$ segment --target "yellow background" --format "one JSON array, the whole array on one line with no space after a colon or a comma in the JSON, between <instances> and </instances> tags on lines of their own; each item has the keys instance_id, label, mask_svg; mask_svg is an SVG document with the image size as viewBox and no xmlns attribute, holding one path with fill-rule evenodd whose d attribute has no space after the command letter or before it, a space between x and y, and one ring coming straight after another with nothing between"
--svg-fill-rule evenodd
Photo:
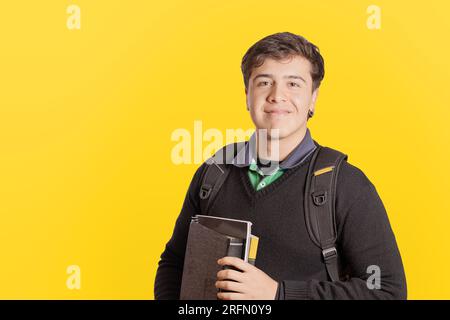
<instances>
[{"instance_id":1,"label":"yellow background","mask_svg":"<svg viewBox=\"0 0 450 320\"><path fill-rule=\"evenodd\" d=\"M362 169L375 185L386 206L401 252L406 273L409 299L450 299L450 281L447 274L450 257L449 160L450 83L448 1L299 1L215 1L211 0L133 1L45 1L5 1L0 15L0 298L51 299L152 299L154 278L160 254L170 236L191 178L199 164L173 165L170 156L175 143L170 138L174 129L185 128L193 132L194 120L203 120L203 129L253 128L246 109L240 62L247 48L266 35L282 31L301 34L320 47L326 63L326 73L310 128L314 140L348 153L350 162ZM367 7L372 4L381 7L381 30L369 30L366 25ZM81 8L81 30L68 30L66 9L72 3ZM81 290L69 290L66 285L68 265L78 265L81 269Z\"/></svg>"}]
</instances>

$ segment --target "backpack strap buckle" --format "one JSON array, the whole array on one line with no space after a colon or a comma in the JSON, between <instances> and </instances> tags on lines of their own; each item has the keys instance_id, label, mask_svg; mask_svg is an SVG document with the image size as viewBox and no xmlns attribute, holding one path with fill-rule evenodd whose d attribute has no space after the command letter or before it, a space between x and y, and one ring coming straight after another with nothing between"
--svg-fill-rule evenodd
<instances>
[{"instance_id":1,"label":"backpack strap buckle","mask_svg":"<svg viewBox=\"0 0 450 320\"><path fill-rule=\"evenodd\" d=\"M212 186L208 184L202 184L200 188L200 190L199 195L201 200L207 199L210 195L212 190Z\"/></svg>"},{"instance_id":2,"label":"backpack strap buckle","mask_svg":"<svg viewBox=\"0 0 450 320\"><path fill-rule=\"evenodd\" d=\"M321 206L327 202L327 191L316 191L312 193L313 201L316 206Z\"/></svg>"},{"instance_id":3,"label":"backpack strap buckle","mask_svg":"<svg viewBox=\"0 0 450 320\"><path fill-rule=\"evenodd\" d=\"M322 250L322 254L324 259L325 266L328 274L332 282L340 280L338 267L337 256L337 250L333 245L333 247L325 249Z\"/></svg>"},{"instance_id":4,"label":"backpack strap buckle","mask_svg":"<svg viewBox=\"0 0 450 320\"><path fill-rule=\"evenodd\" d=\"M326 249L322 250L322 254L324 258L325 261L329 261L331 259L335 258L337 255L337 249L334 247L333 247Z\"/></svg>"}]
</instances>

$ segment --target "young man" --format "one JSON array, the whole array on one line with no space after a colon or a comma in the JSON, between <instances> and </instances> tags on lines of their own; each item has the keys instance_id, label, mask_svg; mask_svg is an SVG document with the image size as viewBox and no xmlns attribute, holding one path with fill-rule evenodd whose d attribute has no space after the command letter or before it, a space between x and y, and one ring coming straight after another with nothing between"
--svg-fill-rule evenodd
<instances>
[{"instance_id":1,"label":"young man","mask_svg":"<svg viewBox=\"0 0 450 320\"><path fill-rule=\"evenodd\" d=\"M245 160L228 165L231 170L209 209L216 216L252 221L252 233L260 237L257 260L254 266L238 258L224 257L217 262L221 265L231 265L243 272L230 269L220 271L217 275L216 287L229 292L218 292L218 299L406 299L406 281L400 254L384 207L375 188L362 171L343 160L336 182L335 218L337 235L336 246L340 263L338 281L330 281L324 262L323 251L311 240L305 223L304 194L309 164L318 144L312 138L306 123L313 115L321 81L324 75L324 63L317 47L300 36L285 32L271 35L260 40L249 49L242 60L242 70L244 78L247 108L257 130L236 157ZM186 244L191 216L201 213L199 194L201 179L207 165L203 163L193 177L172 236L161 256L155 282L155 299L178 299L180 290ZM266 129L269 141L276 139L278 143L278 152L271 152L269 142L266 149L255 146L262 128ZM372 275L371 270L379 270L379 286L369 285L368 280Z\"/></svg>"}]
</instances>

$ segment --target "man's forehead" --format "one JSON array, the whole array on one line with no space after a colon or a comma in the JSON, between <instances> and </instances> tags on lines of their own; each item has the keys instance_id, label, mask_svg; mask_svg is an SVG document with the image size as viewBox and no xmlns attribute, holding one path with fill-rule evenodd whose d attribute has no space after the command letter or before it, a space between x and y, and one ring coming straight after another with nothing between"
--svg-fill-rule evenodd
<instances>
[{"instance_id":1,"label":"man's forehead","mask_svg":"<svg viewBox=\"0 0 450 320\"><path fill-rule=\"evenodd\" d=\"M270 74L273 76L282 76L284 77L297 75L303 77L310 74L311 64L307 59L301 56L296 56L281 60L277 60L272 58L266 58L261 66L254 68L252 72L252 76L255 77L259 74Z\"/></svg>"}]
</instances>

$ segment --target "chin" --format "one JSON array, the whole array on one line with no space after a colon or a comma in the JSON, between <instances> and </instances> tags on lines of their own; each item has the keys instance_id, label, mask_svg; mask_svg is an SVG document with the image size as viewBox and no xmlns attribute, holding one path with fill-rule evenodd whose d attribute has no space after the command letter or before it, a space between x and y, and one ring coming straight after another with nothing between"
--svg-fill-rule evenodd
<instances>
[{"instance_id":1,"label":"chin","mask_svg":"<svg viewBox=\"0 0 450 320\"><path fill-rule=\"evenodd\" d=\"M276 139L280 140L293 136L299 135L300 133L300 128L295 128L289 127L285 126L287 127L277 128L271 128L274 129L279 129L279 133L277 137L276 136L272 137L271 133L270 135L270 130L268 130L269 139Z\"/></svg>"},{"instance_id":2,"label":"chin","mask_svg":"<svg viewBox=\"0 0 450 320\"><path fill-rule=\"evenodd\" d=\"M287 137L293 133L289 131L288 131L284 128L272 128L271 130L275 130L278 129L278 135L272 135L270 130L269 130L268 131L268 138L271 139L279 139L279 140L284 138Z\"/></svg>"},{"instance_id":3,"label":"chin","mask_svg":"<svg viewBox=\"0 0 450 320\"><path fill-rule=\"evenodd\" d=\"M291 133L287 132L283 132L281 129L280 132L278 136L276 137L274 137L270 136L271 139L274 139L281 140L291 135Z\"/></svg>"}]
</instances>

